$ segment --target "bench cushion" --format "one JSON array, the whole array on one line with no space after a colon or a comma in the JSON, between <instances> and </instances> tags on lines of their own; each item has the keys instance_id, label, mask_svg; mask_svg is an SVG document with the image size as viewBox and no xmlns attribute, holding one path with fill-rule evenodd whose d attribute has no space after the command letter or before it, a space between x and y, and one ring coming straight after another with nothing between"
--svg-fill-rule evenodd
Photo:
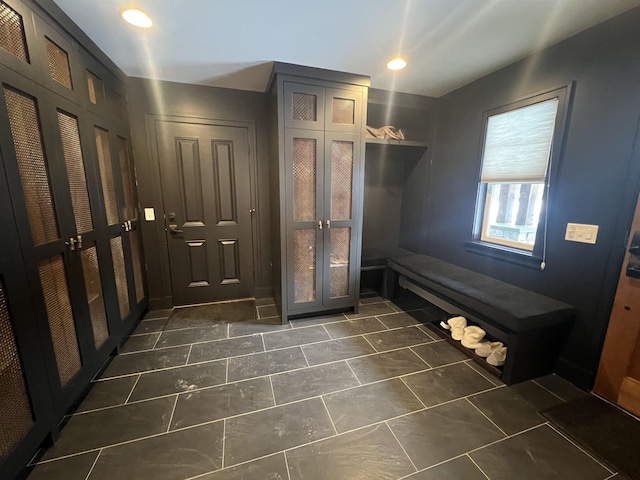
<instances>
[{"instance_id":1,"label":"bench cushion","mask_svg":"<svg viewBox=\"0 0 640 480\"><path fill-rule=\"evenodd\" d=\"M436 294L494 325L508 331L519 332L563 323L572 318L576 310L570 305L530 291L428 256L415 254L413 255L394 257L389 260L388 266Z\"/></svg>"},{"instance_id":2,"label":"bench cushion","mask_svg":"<svg viewBox=\"0 0 640 480\"><path fill-rule=\"evenodd\" d=\"M363 248L361 259L361 267L367 267L378 266L383 267L387 265L387 260L391 258L414 254L414 253L397 246L391 246L389 247Z\"/></svg>"}]
</instances>

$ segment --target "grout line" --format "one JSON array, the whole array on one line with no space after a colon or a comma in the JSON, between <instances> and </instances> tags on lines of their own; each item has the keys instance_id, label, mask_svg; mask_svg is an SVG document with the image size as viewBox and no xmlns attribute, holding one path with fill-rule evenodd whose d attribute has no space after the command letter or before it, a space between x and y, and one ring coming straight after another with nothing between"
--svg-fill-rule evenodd
<instances>
[{"instance_id":1,"label":"grout line","mask_svg":"<svg viewBox=\"0 0 640 480\"><path fill-rule=\"evenodd\" d=\"M482 469L473 459L469 454L466 454L466 456L478 469L488 480L490 480L489 476L485 473Z\"/></svg>"},{"instance_id":2,"label":"grout line","mask_svg":"<svg viewBox=\"0 0 640 480\"><path fill-rule=\"evenodd\" d=\"M298 346L298 347L302 353L306 363L307 363L307 367L310 367L312 367L311 366L310 362L309 362L307 357L302 346ZM307 368L306 367L302 367L305 368ZM332 363L334 362L329 362Z\"/></svg>"},{"instance_id":3,"label":"grout line","mask_svg":"<svg viewBox=\"0 0 640 480\"><path fill-rule=\"evenodd\" d=\"M400 441L388 423L388 421L387 421L382 422L385 424L394 437L398 444L401 448L410 462L414 469L414 473L418 471L418 469Z\"/></svg>"},{"instance_id":4,"label":"grout line","mask_svg":"<svg viewBox=\"0 0 640 480\"><path fill-rule=\"evenodd\" d=\"M537 382L536 379L532 379L533 384L534 383L543 389L550 393L554 396L559 399L563 402L566 403L567 401L551 390L543 385Z\"/></svg>"},{"instance_id":5,"label":"grout line","mask_svg":"<svg viewBox=\"0 0 640 480\"><path fill-rule=\"evenodd\" d=\"M322 395L321 394L320 398L322 402L326 412L331 422L333 428L336 435L338 435L337 429L329 411L324 399Z\"/></svg>"},{"instance_id":6,"label":"grout line","mask_svg":"<svg viewBox=\"0 0 640 480\"><path fill-rule=\"evenodd\" d=\"M229 383L228 379L229 375L229 358L228 358L224 360L227 362L226 363L225 376L225 384L227 384Z\"/></svg>"},{"instance_id":7,"label":"grout line","mask_svg":"<svg viewBox=\"0 0 640 480\"><path fill-rule=\"evenodd\" d=\"M270 375L268 375L268 377L271 389L273 400L274 406L278 406L276 399L275 393L273 385L272 376Z\"/></svg>"},{"instance_id":8,"label":"grout line","mask_svg":"<svg viewBox=\"0 0 640 480\"><path fill-rule=\"evenodd\" d=\"M98 453L92 465L85 478L85 480L88 480L90 476L96 465L99 458L102 453L103 449L101 448Z\"/></svg>"},{"instance_id":9,"label":"grout line","mask_svg":"<svg viewBox=\"0 0 640 480\"><path fill-rule=\"evenodd\" d=\"M503 430L489 417L477 407L474 403L469 400L469 398L465 397L465 400L472 406L483 416L492 424L506 437L510 436ZM474 396L479 394L473 394Z\"/></svg>"},{"instance_id":10,"label":"grout line","mask_svg":"<svg viewBox=\"0 0 640 480\"><path fill-rule=\"evenodd\" d=\"M424 404L424 403L413 390L406 382L403 377L399 377L399 379L409 390L425 409L429 408Z\"/></svg>"},{"instance_id":11,"label":"grout line","mask_svg":"<svg viewBox=\"0 0 640 480\"><path fill-rule=\"evenodd\" d=\"M259 335L260 335L262 343L263 348L263 352L267 352L266 345L264 338L264 333L260 333Z\"/></svg>"},{"instance_id":12,"label":"grout line","mask_svg":"<svg viewBox=\"0 0 640 480\"><path fill-rule=\"evenodd\" d=\"M378 351L372 343L367 339L365 335L362 335L362 338L374 349L375 353L384 353L379 351Z\"/></svg>"},{"instance_id":13,"label":"grout line","mask_svg":"<svg viewBox=\"0 0 640 480\"><path fill-rule=\"evenodd\" d=\"M226 436L226 419L223 419L223 427L222 446L222 456L221 469L224 469L225 452Z\"/></svg>"},{"instance_id":14,"label":"grout line","mask_svg":"<svg viewBox=\"0 0 640 480\"><path fill-rule=\"evenodd\" d=\"M575 442L552 424L549 422L545 422L547 423L543 424L548 426L559 435L564 438L568 441L578 449L601 466L606 470L612 474L616 473L599 460L589 452Z\"/></svg>"},{"instance_id":15,"label":"grout line","mask_svg":"<svg viewBox=\"0 0 640 480\"><path fill-rule=\"evenodd\" d=\"M359 386L360 386L364 385L362 383L349 363L348 360L344 360L346 364L352 373L355 378L358 382ZM352 387L355 388L357 387Z\"/></svg>"},{"instance_id":16,"label":"grout line","mask_svg":"<svg viewBox=\"0 0 640 480\"><path fill-rule=\"evenodd\" d=\"M129 401L142 375L143 374L138 374L138 377L134 383L134 384L125 401L124 404L128 404Z\"/></svg>"},{"instance_id":17,"label":"grout line","mask_svg":"<svg viewBox=\"0 0 640 480\"><path fill-rule=\"evenodd\" d=\"M155 350L162 336L162 332L158 332L158 337L154 343L152 350Z\"/></svg>"},{"instance_id":18,"label":"grout line","mask_svg":"<svg viewBox=\"0 0 640 480\"><path fill-rule=\"evenodd\" d=\"M285 464L287 472L287 476L288 480L291 480L290 472L290 468L288 462L286 451L283 453Z\"/></svg>"},{"instance_id":19,"label":"grout line","mask_svg":"<svg viewBox=\"0 0 640 480\"><path fill-rule=\"evenodd\" d=\"M172 411L168 424L167 431L164 433L169 433L169 432L171 428L172 421L174 416L178 400L179 395L176 395Z\"/></svg>"},{"instance_id":20,"label":"grout line","mask_svg":"<svg viewBox=\"0 0 640 480\"><path fill-rule=\"evenodd\" d=\"M193 344L191 344L189 350L188 355L187 355L185 364L183 366L189 365L189 362L193 347Z\"/></svg>"},{"instance_id":21,"label":"grout line","mask_svg":"<svg viewBox=\"0 0 640 480\"><path fill-rule=\"evenodd\" d=\"M416 352L411 348L419 345L413 345L408 347L411 352L412 352L421 360L427 365L431 368L435 368L437 367L432 367L429 363Z\"/></svg>"}]
</instances>

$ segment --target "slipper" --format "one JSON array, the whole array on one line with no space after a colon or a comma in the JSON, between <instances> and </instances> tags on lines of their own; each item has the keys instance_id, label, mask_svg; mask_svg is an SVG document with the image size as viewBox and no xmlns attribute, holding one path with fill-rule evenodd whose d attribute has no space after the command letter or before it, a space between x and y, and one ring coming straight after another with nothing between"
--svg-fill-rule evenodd
<instances>
[{"instance_id":1,"label":"slipper","mask_svg":"<svg viewBox=\"0 0 640 480\"><path fill-rule=\"evenodd\" d=\"M506 359L507 351L507 347L502 346L496 349L488 356L486 361L491 365L496 366L500 366L504 365Z\"/></svg>"},{"instance_id":2,"label":"slipper","mask_svg":"<svg viewBox=\"0 0 640 480\"><path fill-rule=\"evenodd\" d=\"M487 357L494 351L499 348L504 346L504 344L498 341L494 342L487 342L482 343L482 345L476 348L475 352L478 356L483 357Z\"/></svg>"},{"instance_id":3,"label":"slipper","mask_svg":"<svg viewBox=\"0 0 640 480\"><path fill-rule=\"evenodd\" d=\"M466 318L461 316L457 316L451 318L446 321L451 328L451 334L453 339L459 341L463 338L464 330L467 324Z\"/></svg>"},{"instance_id":4,"label":"slipper","mask_svg":"<svg viewBox=\"0 0 640 480\"><path fill-rule=\"evenodd\" d=\"M469 326L464 328L463 335L461 342L464 347L471 349L476 349L482 346L482 342L481 341L484 337L486 333L483 329L477 326Z\"/></svg>"}]
</instances>

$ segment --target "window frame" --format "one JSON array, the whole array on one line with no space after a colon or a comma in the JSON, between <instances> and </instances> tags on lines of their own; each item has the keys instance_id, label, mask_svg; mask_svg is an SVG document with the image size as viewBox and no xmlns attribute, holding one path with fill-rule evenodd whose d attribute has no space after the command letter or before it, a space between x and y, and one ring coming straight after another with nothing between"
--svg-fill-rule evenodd
<instances>
[{"instance_id":1,"label":"window frame","mask_svg":"<svg viewBox=\"0 0 640 480\"><path fill-rule=\"evenodd\" d=\"M478 188L475 205L475 212L471 235L471 240L466 242L467 250L477 253L529 266L540 267L546 255L546 236L549 208L555 187L559 165L565 146L568 121L574 82L564 86L538 93L483 112L481 133L479 146L477 178ZM536 240L531 250L519 248L502 243L495 243L483 239L484 222L489 183L481 183L484 152L489 118L496 115L512 111L546 101L558 98L558 107L555 120L551 150L544 185L541 210L536 232Z\"/></svg>"}]
</instances>

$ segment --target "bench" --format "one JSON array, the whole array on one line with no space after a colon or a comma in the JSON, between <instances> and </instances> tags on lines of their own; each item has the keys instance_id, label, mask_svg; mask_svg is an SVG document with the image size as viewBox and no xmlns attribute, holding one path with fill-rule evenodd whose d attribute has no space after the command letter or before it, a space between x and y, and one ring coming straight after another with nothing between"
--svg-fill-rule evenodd
<instances>
[{"instance_id":1,"label":"bench","mask_svg":"<svg viewBox=\"0 0 640 480\"><path fill-rule=\"evenodd\" d=\"M492 367L474 353L446 336L454 345L467 352L489 370L498 375L508 385L553 373L556 361L570 332L575 315L575 307L530 291L428 256L413 254L388 259L384 293L389 299L394 297L397 286L407 289L449 313L463 315L472 323L477 324L487 332L487 337L503 342L508 348L505 364L500 370Z\"/></svg>"},{"instance_id":2,"label":"bench","mask_svg":"<svg viewBox=\"0 0 640 480\"><path fill-rule=\"evenodd\" d=\"M386 283L386 276L387 262L389 258L395 258L415 254L398 246L383 246L374 248L366 247L363 248L361 258L361 266L360 271L363 273L362 278L362 288L367 283L364 279L364 273L368 272L372 272L367 278L372 285L374 290L380 290L380 285L384 286Z\"/></svg>"}]
</instances>

